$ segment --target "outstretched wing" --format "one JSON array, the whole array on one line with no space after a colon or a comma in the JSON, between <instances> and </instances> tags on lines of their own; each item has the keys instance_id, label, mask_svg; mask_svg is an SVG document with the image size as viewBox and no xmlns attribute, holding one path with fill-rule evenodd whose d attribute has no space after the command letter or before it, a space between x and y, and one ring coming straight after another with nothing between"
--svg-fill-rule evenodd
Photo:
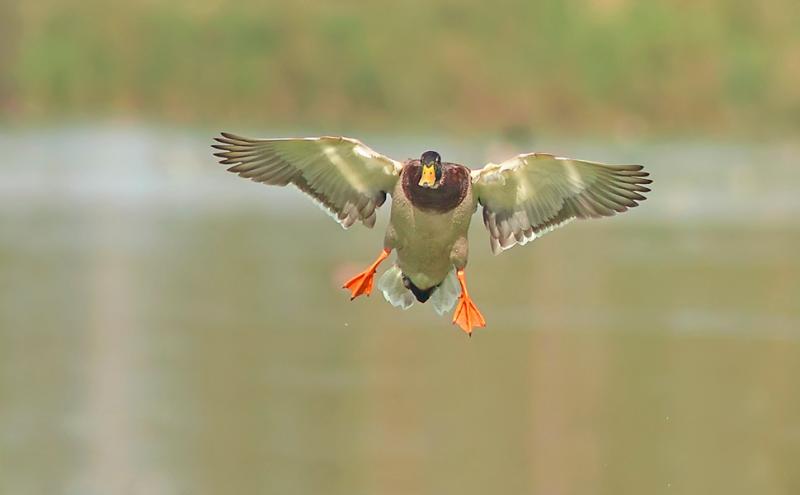
<instances>
[{"instance_id":1,"label":"outstretched wing","mask_svg":"<svg viewBox=\"0 0 800 495\"><path fill-rule=\"evenodd\" d=\"M231 165L228 170L246 178L266 184L284 186L291 183L310 196L345 228L349 228L358 219L370 229L375 224L375 211L384 201L388 192L392 191L402 167L400 163L374 151L356 139L341 137L287 138L275 139L250 139L223 132L212 147L223 151L215 153L223 165Z\"/></svg>"},{"instance_id":2,"label":"outstretched wing","mask_svg":"<svg viewBox=\"0 0 800 495\"><path fill-rule=\"evenodd\" d=\"M500 164L489 164L482 169L472 172L473 190L483 208L484 223L489 232L492 251L497 254L517 244L524 244L576 218L595 218L614 215L636 206L646 198L642 194L651 190L643 185L652 183L641 165L609 165L553 156L549 154L533 153L519 155Z\"/></svg>"}]
</instances>

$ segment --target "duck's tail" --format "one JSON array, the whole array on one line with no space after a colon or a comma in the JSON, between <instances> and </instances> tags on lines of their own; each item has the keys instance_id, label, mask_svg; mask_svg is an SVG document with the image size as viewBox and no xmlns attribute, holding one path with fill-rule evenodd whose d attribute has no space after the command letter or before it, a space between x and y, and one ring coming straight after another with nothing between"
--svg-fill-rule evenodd
<instances>
[{"instance_id":1,"label":"duck's tail","mask_svg":"<svg viewBox=\"0 0 800 495\"><path fill-rule=\"evenodd\" d=\"M413 295L405 286L403 282L403 274L397 265L394 265L386 271L385 271L378 281L378 289L382 291L385 298L389 303L396 307L400 307L403 309L407 309L413 305L415 299Z\"/></svg>"},{"instance_id":2,"label":"duck's tail","mask_svg":"<svg viewBox=\"0 0 800 495\"><path fill-rule=\"evenodd\" d=\"M453 268L439 285L433 293L430 300L433 307L437 314L442 315L452 310L456 303L461 293L461 288L457 278L455 268Z\"/></svg>"},{"instance_id":3,"label":"duck's tail","mask_svg":"<svg viewBox=\"0 0 800 495\"><path fill-rule=\"evenodd\" d=\"M397 265L393 265L379 279L377 287L382 291L385 298L391 305L405 309L411 307L416 299L423 303L429 300L437 313L442 316L453 308L460 294L460 286L456 276L455 269L451 270L442 282L437 286L428 290L421 290L414 286L403 274Z\"/></svg>"}]
</instances>

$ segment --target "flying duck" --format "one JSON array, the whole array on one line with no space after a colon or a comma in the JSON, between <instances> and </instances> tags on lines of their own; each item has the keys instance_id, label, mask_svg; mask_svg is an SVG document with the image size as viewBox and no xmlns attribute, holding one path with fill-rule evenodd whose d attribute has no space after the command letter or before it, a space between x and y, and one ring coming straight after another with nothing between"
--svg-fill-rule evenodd
<instances>
[{"instance_id":1,"label":"flying duck","mask_svg":"<svg viewBox=\"0 0 800 495\"><path fill-rule=\"evenodd\" d=\"M214 153L229 171L257 182L280 186L292 184L309 196L346 230L358 221L370 229L375 225L377 210L391 194L391 212L382 251L372 265L343 284L351 293L351 299L370 294L378 266L395 251L396 263L379 278L378 287L391 305L408 309L415 300L423 303L429 300L440 316L455 307L452 322L471 335L473 327L485 327L485 319L468 294L465 276L468 254L467 234L472 217L480 203L492 253L497 254L518 244L523 245L577 218L599 218L621 213L643 201L651 181L641 165L611 165L559 157L544 153L521 154L499 164L488 163L483 169L473 171L460 164L443 162L438 152L426 151L418 158L399 162L376 152L358 140L345 137L326 137L250 139L223 132L212 147L221 151Z\"/></svg>"}]
</instances>

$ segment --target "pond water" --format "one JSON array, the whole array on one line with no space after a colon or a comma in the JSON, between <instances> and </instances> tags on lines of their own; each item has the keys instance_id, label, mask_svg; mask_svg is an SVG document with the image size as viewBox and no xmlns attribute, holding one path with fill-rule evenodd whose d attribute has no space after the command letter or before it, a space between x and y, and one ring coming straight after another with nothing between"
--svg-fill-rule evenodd
<instances>
[{"instance_id":1,"label":"pond water","mask_svg":"<svg viewBox=\"0 0 800 495\"><path fill-rule=\"evenodd\" d=\"M0 494L91 494L254 493L299 494L517 493L780 494L800 491L800 258L798 147L728 143L536 142L539 149L576 157L645 163L656 180L650 200L617 219L576 223L494 258L478 215L471 230L470 292L489 323L470 339L424 304L403 312L389 306L379 294L351 302L339 285L380 252L386 210L373 231L358 227L344 231L296 192L251 184L221 170L209 156L208 137L198 132L114 126L4 132L0 141ZM511 149L482 142L438 138L434 144L446 158L476 166ZM375 148L403 159L433 145L418 138L385 139L364 139Z\"/></svg>"}]
</instances>

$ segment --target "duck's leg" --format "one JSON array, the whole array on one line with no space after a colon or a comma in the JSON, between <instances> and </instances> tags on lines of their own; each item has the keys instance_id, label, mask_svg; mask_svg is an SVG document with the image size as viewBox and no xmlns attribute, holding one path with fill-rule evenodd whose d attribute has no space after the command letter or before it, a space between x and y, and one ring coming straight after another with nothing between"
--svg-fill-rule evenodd
<instances>
[{"instance_id":1,"label":"duck's leg","mask_svg":"<svg viewBox=\"0 0 800 495\"><path fill-rule=\"evenodd\" d=\"M453 317L453 323L458 324L467 334L471 336L473 327L485 327L486 323L482 315L469 296L466 285L464 269L458 269L457 275L461 288L461 292Z\"/></svg>"},{"instance_id":2,"label":"duck's leg","mask_svg":"<svg viewBox=\"0 0 800 495\"><path fill-rule=\"evenodd\" d=\"M381 262L385 260L389 255L391 250L385 247L376 260L365 270L349 280L342 287L351 291L351 300L363 294L369 296L373 286L374 276L377 269Z\"/></svg>"}]
</instances>

